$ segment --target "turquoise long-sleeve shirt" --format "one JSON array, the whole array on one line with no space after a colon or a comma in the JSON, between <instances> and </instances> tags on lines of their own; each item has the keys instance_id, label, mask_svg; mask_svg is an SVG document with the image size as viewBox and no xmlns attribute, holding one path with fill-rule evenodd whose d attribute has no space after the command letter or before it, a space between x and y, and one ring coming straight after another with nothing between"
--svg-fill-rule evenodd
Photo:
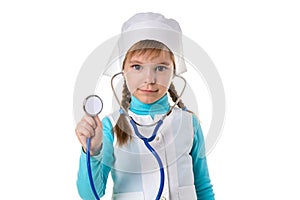
<instances>
[{"instance_id":1,"label":"turquoise long-sleeve shirt","mask_svg":"<svg viewBox=\"0 0 300 200\"><path fill-rule=\"evenodd\" d=\"M198 200L214 200L214 195L209 175L204 149L204 139L201 127L197 117L193 114L193 121L194 137L192 149L190 153L193 163L194 183ZM114 162L113 153L113 144L114 140L112 132L113 128L111 123L107 116L102 120L103 128L103 144L102 149L99 155L91 157L91 165L94 183L98 194L101 198L105 194L105 190L108 176L111 171L110 164ZM169 109L168 97L166 95L159 100L151 104L146 104L141 102L133 96L130 105L130 110L136 114L141 115L151 115L152 118L157 114L165 114ZM91 200L95 199L91 189L87 174L86 161L86 156L84 152L81 152L77 182L78 192L82 199L87 200ZM114 187L119 187L115 185Z\"/></svg>"}]
</instances>

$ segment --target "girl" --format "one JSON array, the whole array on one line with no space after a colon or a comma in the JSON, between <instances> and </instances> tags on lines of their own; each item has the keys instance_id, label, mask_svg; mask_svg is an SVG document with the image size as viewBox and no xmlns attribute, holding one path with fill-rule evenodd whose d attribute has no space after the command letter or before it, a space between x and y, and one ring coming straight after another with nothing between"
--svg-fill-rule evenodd
<instances>
[{"instance_id":1,"label":"girl","mask_svg":"<svg viewBox=\"0 0 300 200\"><path fill-rule=\"evenodd\" d=\"M98 195L102 197L105 192L106 182L110 172L114 183L112 199L141 199L154 200L159 189L161 169L164 173L163 187L161 199L182 200L200 199L207 200L215 199L208 172L204 149L204 141L200 124L196 116L192 112L187 111L182 101L178 101L178 96L174 86L172 80L178 72L174 54L166 44L161 41L145 38L136 42L127 52L123 61L122 68L124 79L121 106L120 110L109 115L100 121L98 117L90 117L85 115L76 127L76 134L83 148L80 159L77 184L80 196L84 199L94 199L87 174L85 155L86 149L86 138L91 137L91 164L93 177ZM153 13L141 13L128 20L125 25L130 27L142 22L156 22L151 24L163 23L173 25L176 21L164 18L162 15ZM163 168L158 163L141 138L151 138L152 135L156 136L147 142L159 155ZM173 101L177 103L178 107L170 108L167 92ZM144 124L152 126L138 126L137 124ZM156 125L159 120L162 124Z\"/></svg>"}]
</instances>

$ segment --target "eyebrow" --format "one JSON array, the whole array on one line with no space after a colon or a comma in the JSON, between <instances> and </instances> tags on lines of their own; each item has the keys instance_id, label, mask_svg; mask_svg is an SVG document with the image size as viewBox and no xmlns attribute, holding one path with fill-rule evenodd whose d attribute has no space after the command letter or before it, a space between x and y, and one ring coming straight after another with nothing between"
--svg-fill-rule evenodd
<instances>
[{"instance_id":1,"label":"eyebrow","mask_svg":"<svg viewBox=\"0 0 300 200\"><path fill-rule=\"evenodd\" d=\"M131 60L130 59L129 64L142 64L140 65L144 64L145 64L145 63L138 60ZM155 63L157 64L168 65L172 64L169 62L161 62L159 63Z\"/></svg>"}]
</instances>

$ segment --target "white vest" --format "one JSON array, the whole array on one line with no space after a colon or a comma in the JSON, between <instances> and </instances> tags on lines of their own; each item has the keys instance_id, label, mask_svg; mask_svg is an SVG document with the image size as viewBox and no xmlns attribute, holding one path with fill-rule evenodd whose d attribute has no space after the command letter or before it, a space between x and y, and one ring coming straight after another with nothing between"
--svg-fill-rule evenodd
<instances>
[{"instance_id":1,"label":"white vest","mask_svg":"<svg viewBox=\"0 0 300 200\"><path fill-rule=\"evenodd\" d=\"M193 143L194 134L192 118L192 114L175 107L170 115L166 117L158 131L155 139L150 144L158 153L163 163L165 175L164 189L162 194L161 199L172 200L197 200L194 184L192 158L190 154ZM160 173L157 161L150 151L147 148L142 140L136 136L128 120L134 138L126 145L119 147L116 143L116 135L114 138L114 162L112 166L112 177L114 181L114 193L111 199L118 200L154 200L158 192L160 184ZM160 119L163 115L156 115L153 120L149 115L145 116L137 115L129 111L129 115L140 124L150 124ZM148 138L152 135L155 126L151 127L138 127L139 132L144 136ZM115 126L118 116L116 113L108 116L113 126Z\"/></svg>"}]
</instances>

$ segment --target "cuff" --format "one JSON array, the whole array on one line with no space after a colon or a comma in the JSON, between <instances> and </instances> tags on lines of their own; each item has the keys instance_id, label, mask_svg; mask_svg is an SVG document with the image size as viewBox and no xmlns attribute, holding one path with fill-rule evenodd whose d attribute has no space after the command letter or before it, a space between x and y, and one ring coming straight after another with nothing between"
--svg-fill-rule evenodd
<instances>
[{"instance_id":1,"label":"cuff","mask_svg":"<svg viewBox=\"0 0 300 200\"><path fill-rule=\"evenodd\" d=\"M103 144L102 142L100 149L100 153L94 156L91 156L90 158L91 162L96 161L101 161L103 156L103 151L102 150ZM86 158L86 153L83 148L82 146L81 150L82 148L81 152L81 156L85 158Z\"/></svg>"}]
</instances>

